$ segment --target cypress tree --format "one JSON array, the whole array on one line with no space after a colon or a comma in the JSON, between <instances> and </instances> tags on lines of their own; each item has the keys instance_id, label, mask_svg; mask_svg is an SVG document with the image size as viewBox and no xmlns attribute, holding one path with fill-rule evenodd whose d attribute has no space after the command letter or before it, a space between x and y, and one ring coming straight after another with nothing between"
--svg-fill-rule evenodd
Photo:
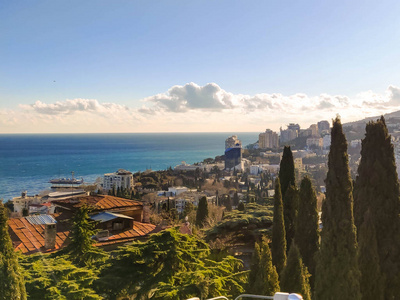
<instances>
[{"instance_id":1,"label":"cypress tree","mask_svg":"<svg viewBox=\"0 0 400 300\"><path fill-rule=\"evenodd\" d=\"M361 159L358 170L358 174L355 185L354 198L355 224L359 230L364 222L365 213L369 210L371 215L371 220L376 231L377 252L378 250L380 268L383 275L386 279L385 290L385 299L395 299L400 293L400 283L399 279L400 269L400 221L399 217L400 209L400 204L399 185L393 146L383 117L375 122L369 122L366 126L366 135L362 142ZM360 244L363 238L368 238L368 236L360 235L359 240Z\"/></svg>"},{"instance_id":2,"label":"cypress tree","mask_svg":"<svg viewBox=\"0 0 400 300\"><path fill-rule=\"evenodd\" d=\"M208 205L206 197L202 197L199 201L199 202L196 215L196 225L199 227L204 227L204 226L209 214L208 207Z\"/></svg>"},{"instance_id":3,"label":"cypress tree","mask_svg":"<svg viewBox=\"0 0 400 300\"><path fill-rule=\"evenodd\" d=\"M353 214L352 183L349 170L347 148L347 142L342 130L342 126L338 117L333 123L333 127L331 131L331 143L330 152L328 158L328 171L326 181L326 199L323 204L322 209L322 220L323 228L321 234L321 245L316 267L315 288L315 299L333 300L342 299L350 299L357 300L361 299L359 280L360 274L357 259L357 252L356 229L354 223Z\"/></svg>"},{"instance_id":4,"label":"cypress tree","mask_svg":"<svg viewBox=\"0 0 400 300\"><path fill-rule=\"evenodd\" d=\"M279 179L281 184L281 188L282 198L284 199L286 192L288 189L290 185L296 186L295 179L295 172L293 156L290 146L285 146L283 150L283 153L282 158L280 164L279 175Z\"/></svg>"},{"instance_id":5,"label":"cypress tree","mask_svg":"<svg viewBox=\"0 0 400 300\"><path fill-rule=\"evenodd\" d=\"M311 300L311 290L309 282L309 274L306 267L304 265L298 248L295 243L292 243L288 256L287 264L283 271L281 275L281 289L283 292L294 293L298 293L302 295L304 300Z\"/></svg>"},{"instance_id":6,"label":"cypress tree","mask_svg":"<svg viewBox=\"0 0 400 300\"><path fill-rule=\"evenodd\" d=\"M278 179L277 177L275 185L274 208L273 216L272 239L271 254L272 252L272 261L277 271L279 275L284 267L286 263L286 246L285 229L283 215L283 208L281 192L279 177Z\"/></svg>"},{"instance_id":7,"label":"cypress tree","mask_svg":"<svg viewBox=\"0 0 400 300\"><path fill-rule=\"evenodd\" d=\"M300 199L296 227L295 242L299 249L302 258L305 265L312 276L315 274L315 256L319 248L319 231L318 222L319 220L317 206L317 198L310 179L309 177L304 177L301 182L299 196Z\"/></svg>"},{"instance_id":8,"label":"cypress tree","mask_svg":"<svg viewBox=\"0 0 400 300\"><path fill-rule=\"evenodd\" d=\"M298 193L296 186L295 177L295 170L293 156L290 146L284 146L282 158L280 164L279 174L279 178L281 186L281 191L283 202L283 208L286 236L287 249L289 249L291 241L294 237L295 223L295 219L297 215L297 211Z\"/></svg>"},{"instance_id":9,"label":"cypress tree","mask_svg":"<svg viewBox=\"0 0 400 300\"><path fill-rule=\"evenodd\" d=\"M283 209L285 229L286 233L286 238L287 248L289 251L291 243L295 236L296 219L298 215L299 195L298 191L294 185L290 185L287 190L285 196L283 200Z\"/></svg>"},{"instance_id":10,"label":"cypress tree","mask_svg":"<svg viewBox=\"0 0 400 300\"><path fill-rule=\"evenodd\" d=\"M18 261L17 256L14 250L10 236L8 230L6 209L1 201L0 204L0 300L19 299L27 299L24 279Z\"/></svg>"},{"instance_id":11,"label":"cypress tree","mask_svg":"<svg viewBox=\"0 0 400 300\"><path fill-rule=\"evenodd\" d=\"M272 263L271 252L269 247L268 242L264 236L260 243L256 243L254 252L252 258L250 270L247 287L247 293L252 294L265 295L269 296L274 294L279 291L279 285L278 274L275 267Z\"/></svg>"},{"instance_id":12,"label":"cypress tree","mask_svg":"<svg viewBox=\"0 0 400 300\"><path fill-rule=\"evenodd\" d=\"M384 277L381 272L379 262L379 258L377 245L376 232L370 211L369 209L365 214L363 223L360 227L359 231L359 263L361 274L360 285L363 296L363 300L383 300L385 287L384 281Z\"/></svg>"}]
</instances>

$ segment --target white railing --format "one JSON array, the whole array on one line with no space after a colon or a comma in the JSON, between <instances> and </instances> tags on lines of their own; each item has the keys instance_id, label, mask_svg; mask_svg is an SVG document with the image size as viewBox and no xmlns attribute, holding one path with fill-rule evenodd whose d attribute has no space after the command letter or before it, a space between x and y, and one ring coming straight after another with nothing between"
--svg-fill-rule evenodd
<instances>
[{"instance_id":1,"label":"white railing","mask_svg":"<svg viewBox=\"0 0 400 300\"><path fill-rule=\"evenodd\" d=\"M238 300L244 298L258 299L279 300L301 300L303 299L301 295L297 294L291 294L278 292L273 296L267 296L248 294L242 294L235 298L235 300ZM219 296L217 297L206 299L209 300L229 300L227 297L223 296ZM200 298L196 297L192 298L186 300L200 300Z\"/></svg>"}]
</instances>

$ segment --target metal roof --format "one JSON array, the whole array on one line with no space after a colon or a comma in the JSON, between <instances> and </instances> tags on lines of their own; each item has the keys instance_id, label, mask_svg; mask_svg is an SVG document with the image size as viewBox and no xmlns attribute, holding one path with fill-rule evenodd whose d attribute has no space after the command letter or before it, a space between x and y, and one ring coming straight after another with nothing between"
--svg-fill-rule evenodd
<instances>
[{"instance_id":1,"label":"metal roof","mask_svg":"<svg viewBox=\"0 0 400 300\"><path fill-rule=\"evenodd\" d=\"M30 224L34 225L53 224L57 223L57 221L50 215L36 215L32 216L25 217L27 218L26 219Z\"/></svg>"},{"instance_id":2,"label":"metal roof","mask_svg":"<svg viewBox=\"0 0 400 300\"><path fill-rule=\"evenodd\" d=\"M125 215L109 212L103 212L90 216L91 219L95 221L99 221L101 223L106 222L117 218L132 219L133 221L133 218Z\"/></svg>"}]
</instances>

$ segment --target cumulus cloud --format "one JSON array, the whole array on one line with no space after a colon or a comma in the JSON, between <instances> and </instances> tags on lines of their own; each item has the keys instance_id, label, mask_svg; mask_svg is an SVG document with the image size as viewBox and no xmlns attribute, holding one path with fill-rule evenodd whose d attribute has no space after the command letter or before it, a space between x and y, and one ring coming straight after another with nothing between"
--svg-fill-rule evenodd
<instances>
[{"instance_id":1,"label":"cumulus cloud","mask_svg":"<svg viewBox=\"0 0 400 300\"><path fill-rule=\"evenodd\" d=\"M200 86L194 83L189 83L182 86L176 85L169 89L167 93L159 94L144 99L145 102L151 102L155 103L156 108L159 107L167 111L176 112L184 112L195 109L201 110L218 111L225 109L234 108L232 101L233 95L220 88L217 84L213 83L206 84L205 86Z\"/></svg>"}]
</instances>

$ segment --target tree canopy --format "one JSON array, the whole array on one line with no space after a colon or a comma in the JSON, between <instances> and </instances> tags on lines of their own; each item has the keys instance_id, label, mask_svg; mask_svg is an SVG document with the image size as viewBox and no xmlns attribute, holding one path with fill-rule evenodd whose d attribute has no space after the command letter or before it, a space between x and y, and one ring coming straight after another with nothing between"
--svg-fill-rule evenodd
<instances>
[{"instance_id":1,"label":"tree canopy","mask_svg":"<svg viewBox=\"0 0 400 300\"><path fill-rule=\"evenodd\" d=\"M348 163L347 142L343 133L340 119L335 119L331 133L331 145L328 160L328 171L326 181L326 199L323 203L322 210L322 222L323 226L321 234L321 245L316 268L315 289L315 298L328 300L332 299L361 299L359 280L360 276L357 259L357 252L356 229L354 225L353 210L352 183Z\"/></svg>"}]
</instances>

